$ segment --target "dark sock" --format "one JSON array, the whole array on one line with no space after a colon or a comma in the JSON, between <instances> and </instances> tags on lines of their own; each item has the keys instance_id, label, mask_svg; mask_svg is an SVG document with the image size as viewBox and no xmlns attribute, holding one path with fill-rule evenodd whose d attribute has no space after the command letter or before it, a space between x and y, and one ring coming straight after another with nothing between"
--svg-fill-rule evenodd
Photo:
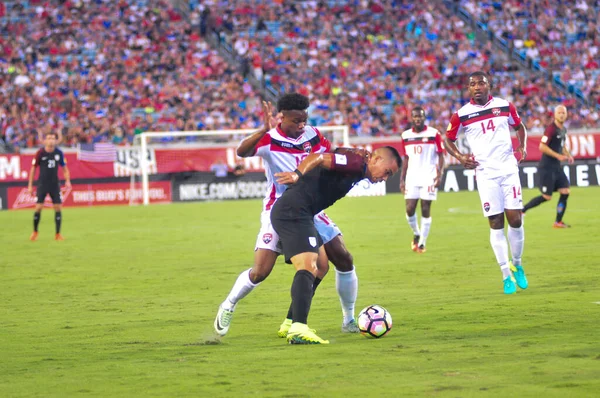
<instances>
[{"instance_id":1,"label":"dark sock","mask_svg":"<svg viewBox=\"0 0 600 398\"><path fill-rule=\"evenodd\" d=\"M55 215L56 233L57 234L59 234L60 233L62 217L61 214L61 212L56 212Z\"/></svg>"},{"instance_id":2,"label":"dark sock","mask_svg":"<svg viewBox=\"0 0 600 398\"><path fill-rule=\"evenodd\" d=\"M556 222L561 222L567 207L567 200L569 196L569 194L561 194L559 200L557 207L557 211Z\"/></svg>"},{"instance_id":3,"label":"dark sock","mask_svg":"<svg viewBox=\"0 0 600 398\"><path fill-rule=\"evenodd\" d=\"M34 231L37 232L38 232L38 228L41 217L41 213L39 212L34 212Z\"/></svg>"},{"instance_id":4,"label":"dark sock","mask_svg":"<svg viewBox=\"0 0 600 398\"><path fill-rule=\"evenodd\" d=\"M314 275L306 270L301 270L296 272L291 289L293 317L292 318L293 322L299 322L307 325L308 312L309 314L312 298L313 286L315 279Z\"/></svg>"},{"instance_id":5,"label":"dark sock","mask_svg":"<svg viewBox=\"0 0 600 398\"><path fill-rule=\"evenodd\" d=\"M312 295L314 296L314 295L319 284L321 283L322 279L315 277L315 279L313 283L313 291ZM286 319L292 319L293 317L293 308L291 303L290 305Z\"/></svg>"},{"instance_id":6,"label":"dark sock","mask_svg":"<svg viewBox=\"0 0 600 398\"><path fill-rule=\"evenodd\" d=\"M525 212L530 209L535 207L545 202L547 200L541 195L539 196L534 198L527 203L524 207L522 211Z\"/></svg>"}]
</instances>

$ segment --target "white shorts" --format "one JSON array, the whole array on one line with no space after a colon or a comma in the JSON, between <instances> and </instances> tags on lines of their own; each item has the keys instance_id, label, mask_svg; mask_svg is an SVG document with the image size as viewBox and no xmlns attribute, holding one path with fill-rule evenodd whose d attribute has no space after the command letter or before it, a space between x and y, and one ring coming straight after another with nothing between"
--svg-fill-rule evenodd
<instances>
[{"instance_id":1,"label":"white shorts","mask_svg":"<svg viewBox=\"0 0 600 398\"><path fill-rule=\"evenodd\" d=\"M417 199L433 201L437 199L437 188L433 185L429 186L406 186L404 194L405 199Z\"/></svg>"},{"instance_id":2,"label":"white shorts","mask_svg":"<svg viewBox=\"0 0 600 398\"><path fill-rule=\"evenodd\" d=\"M274 229L271 223L270 215L270 211L263 211L261 214L261 227L256 240L255 251L259 249L267 249L282 254L282 249L277 232ZM315 226L324 244L326 244L337 236L341 235L341 231L333 221L329 219L323 211L314 217Z\"/></svg>"},{"instance_id":3,"label":"white shorts","mask_svg":"<svg viewBox=\"0 0 600 398\"><path fill-rule=\"evenodd\" d=\"M520 179L518 173L507 175L489 179L477 177L477 184L483 211L485 217L503 213L505 209L522 209L523 207Z\"/></svg>"}]
</instances>

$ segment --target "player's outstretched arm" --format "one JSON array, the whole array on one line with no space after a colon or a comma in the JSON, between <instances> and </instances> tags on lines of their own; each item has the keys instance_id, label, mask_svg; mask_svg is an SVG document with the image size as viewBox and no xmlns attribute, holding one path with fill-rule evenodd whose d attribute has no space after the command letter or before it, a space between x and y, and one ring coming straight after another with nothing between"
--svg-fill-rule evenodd
<instances>
[{"instance_id":1,"label":"player's outstretched arm","mask_svg":"<svg viewBox=\"0 0 600 398\"><path fill-rule=\"evenodd\" d=\"M271 102L262 101L264 124L262 128L251 135L242 140L238 146L236 151L238 156L243 157L249 157L254 155L256 148L256 146L264 135L278 124L279 119L279 115L273 117L273 108Z\"/></svg>"},{"instance_id":2,"label":"player's outstretched arm","mask_svg":"<svg viewBox=\"0 0 600 398\"><path fill-rule=\"evenodd\" d=\"M277 183L282 184L295 184L303 175L317 167L323 167L330 170L333 161L332 160L335 155L331 153L311 153L304 159L300 163L294 172L285 172L275 173L274 175L277 179Z\"/></svg>"},{"instance_id":3,"label":"player's outstretched arm","mask_svg":"<svg viewBox=\"0 0 600 398\"><path fill-rule=\"evenodd\" d=\"M479 164L472 155L466 154L462 154L456 146L454 142L447 137L444 140L444 145L446 150L450 155L454 157L467 169L475 169Z\"/></svg>"}]
</instances>

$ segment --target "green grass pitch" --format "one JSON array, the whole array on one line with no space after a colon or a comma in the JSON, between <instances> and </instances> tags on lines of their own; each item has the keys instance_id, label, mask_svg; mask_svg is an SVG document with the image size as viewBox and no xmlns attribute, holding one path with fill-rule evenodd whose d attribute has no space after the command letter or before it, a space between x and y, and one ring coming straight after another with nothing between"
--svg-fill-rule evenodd
<instances>
[{"instance_id":1,"label":"green grass pitch","mask_svg":"<svg viewBox=\"0 0 600 398\"><path fill-rule=\"evenodd\" d=\"M583 397L598 396L600 389L600 188L573 188L565 219L574 228L558 230L552 228L557 197L526 215L525 267L531 287L512 296L503 295L501 275L489 245L489 228L481 213L477 192L441 193L432 210L433 222L426 255L415 254L408 249L411 235L404 216L403 196L344 199L327 212L343 231L347 245L354 256L359 278L358 310L370 304L382 304L393 315L394 325L389 335L379 340L340 333L341 313L332 270L316 292L308 323L332 343L328 346L289 346L275 335L289 304L293 270L280 259L270 278L238 305L229 334L218 346L203 344L211 335L215 312L241 271L251 266L261 203L253 201L65 209L63 226L64 242L53 241L53 212L46 209L42 215L39 242L28 242L32 221L32 211L0 212L0 397L129 397L212 397L429 396L452 397ZM530 189L524 193L526 201L539 193Z\"/></svg>"}]
</instances>

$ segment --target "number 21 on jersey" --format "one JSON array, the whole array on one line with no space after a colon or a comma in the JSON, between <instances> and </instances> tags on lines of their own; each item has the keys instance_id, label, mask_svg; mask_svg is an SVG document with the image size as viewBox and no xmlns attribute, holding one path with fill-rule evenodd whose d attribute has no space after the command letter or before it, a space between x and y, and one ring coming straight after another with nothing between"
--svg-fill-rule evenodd
<instances>
[{"instance_id":1,"label":"number 21 on jersey","mask_svg":"<svg viewBox=\"0 0 600 398\"><path fill-rule=\"evenodd\" d=\"M487 125L486 126L486 122L481 122L482 132L484 134L485 134L490 131L492 132L495 131L495 126L493 122L493 119L490 119L487 123Z\"/></svg>"}]
</instances>

